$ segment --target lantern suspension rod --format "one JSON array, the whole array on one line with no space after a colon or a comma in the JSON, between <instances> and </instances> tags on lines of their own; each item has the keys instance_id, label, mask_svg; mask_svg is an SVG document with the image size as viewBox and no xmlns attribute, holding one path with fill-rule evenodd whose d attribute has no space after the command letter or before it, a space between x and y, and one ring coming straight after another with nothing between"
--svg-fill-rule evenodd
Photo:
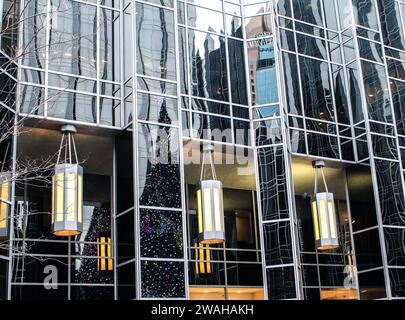
<instances>
[{"instance_id":1,"label":"lantern suspension rod","mask_svg":"<svg viewBox=\"0 0 405 320\"><path fill-rule=\"evenodd\" d=\"M75 141L73 135L77 132L75 127L72 125L65 125L61 127L62 135L61 141L58 153L57 162L58 165L61 157L61 153L64 152L64 159L65 163L73 164L72 163L72 148L73 150L73 155L74 153L76 163L78 163L77 151L76 150ZM72 147L73 144L73 149Z\"/></svg>"},{"instance_id":2,"label":"lantern suspension rod","mask_svg":"<svg viewBox=\"0 0 405 320\"><path fill-rule=\"evenodd\" d=\"M214 148L212 144L204 144L203 147L202 167L201 171L200 180L200 181L204 180L205 176L205 159L208 155L209 164L211 169L212 178L215 180L217 180L217 178L214 165L212 155L213 150L214 152Z\"/></svg>"},{"instance_id":3,"label":"lantern suspension rod","mask_svg":"<svg viewBox=\"0 0 405 320\"><path fill-rule=\"evenodd\" d=\"M318 190L318 170L320 170L323 182L325 189L326 192L329 192L328 189L323 169L325 166L325 162L321 160L316 160L318 161L313 161L313 166L315 169L315 179L314 190L314 194L316 194Z\"/></svg>"}]
</instances>

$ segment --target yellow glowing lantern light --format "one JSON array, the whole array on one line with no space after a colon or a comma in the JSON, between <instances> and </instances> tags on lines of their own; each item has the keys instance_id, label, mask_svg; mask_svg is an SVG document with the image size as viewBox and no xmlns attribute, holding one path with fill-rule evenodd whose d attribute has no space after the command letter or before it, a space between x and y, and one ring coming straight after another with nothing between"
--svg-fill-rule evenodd
<instances>
[{"instance_id":1,"label":"yellow glowing lantern light","mask_svg":"<svg viewBox=\"0 0 405 320\"><path fill-rule=\"evenodd\" d=\"M198 243L196 240L195 245L195 261L196 259L195 266L195 272L196 278L201 279L205 279L211 277L213 272L212 268L211 257L211 250L208 244Z\"/></svg>"},{"instance_id":2,"label":"yellow glowing lantern light","mask_svg":"<svg viewBox=\"0 0 405 320\"><path fill-rule=\"evenodd\" d=\"M203 146L203 158L200 182L196 185L197 193L198 219L198 237L199 243L206 244L212 244L223 243L225 239L224 224L223 195L221 181L217 180L212 158L213 146L208 144ZM205 157L208 156L212 174L212 180L205 180L204 169Z\"/></svg>"},{"instance_id":3,"label":"yellow glowing lantern light","mask_svg":"<svg viewBox=\"0 0 405 320\"><path fill-rule=\"evenodd\" d=\"M82 231L83 201L83 168L78 164L76 148L73 135L76 131L75 127L71 125L65 125L60 129L63 133L59 150L57 163L55 167L55 173L52 179L52 233L57 236L72 236L79 235ZM64 152L64 163L59 163L63 150ZM72 151L75 157L75 162L72 162Z\"/></svg>"},{"instance_id":4,"label":"yellow glowing lantern light","mask_svg":"<svg viewBox=\"0 0 405 320\"><path fill-rule=\"evenodd\" d=\"M10 211L11 203L11 174L7 173L1 173L0 176L0 237L8 237L8 219Z\"/></svg>"},{"instance_id":5,"label":"yellow glowing lantern light","mask_svg":"<svg viewBox=\"0 0 405 320\"><path fill-rule=\"evenodd\" d=\"M333 193L328 192L328 190L324 174L322 169L325 165L324 161L315 161L313 165L315 169L315 185L314 196L312 197L311 204L313 218L315 242L316 248L320 250L336 249L339 245L338 238L338 228ZM325 189L325 192L317 192L318 171L322 172L321 173Z\"/></svg>"},{"instance_id":6,"label":"yellow glowing lantern light","mask_svg":"<svg viewBox=\"0 0 405 320\"><path fill-rule=\"evenodd\" d=\"M112 271L113 269L113 263L111 245L111 237L107 235L100 235L97 239L98 244L97 245L97 257L98 255L97 267L98 271Z\"/></svg>"}]
</instances>

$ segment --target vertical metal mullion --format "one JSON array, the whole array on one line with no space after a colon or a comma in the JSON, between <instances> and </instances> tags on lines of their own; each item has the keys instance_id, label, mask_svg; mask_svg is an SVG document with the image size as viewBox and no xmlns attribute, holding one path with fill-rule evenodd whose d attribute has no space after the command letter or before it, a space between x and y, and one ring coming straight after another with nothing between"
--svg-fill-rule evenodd
<instances>
[{"instance_id":1,"label":"vertical metal mullion","mask_svg":"<svg viewBox=\"0 0 405 320\"><path fill-rule=\"evenodd\" d=\"M71 300L71 268L72 264L71 253L71 238L69 235L68 240L68 282L68 295L67 300Z\"/></svg>"},{"instance_id":2,"label":"vertical metal mullion","mask_svg":"<svg viewBox=\"0 0 405 320\"><path fill-rule=\"evenodd\" d=\"M96 103L96 121L97 125L100 125L100 112L101 114L100 105L100 73L101 69L100 56L100 44L101 38L100 34L102 25L100 19L100 13L101 7L100 9L99 1L97 1L96 10L96 18L97 22L96 27L96 92L97 96ZM105 20L108 17L104 17ZM103 31L106 32L106 30Z\"/></svg>"},{"instance_id":3,"label":"vertical metal mullion","mask_svg":"<svg viewBox=\"0 0 405 320\"><path fill-rule=\"evenodd\" d=\"M342 154L341 145L339 125L337 111L337 107L335 101L336 101L335 96L335 91L333 77L332 62L330 52L330 43L328 33L326 26L326 17L324 7L324 1L321 1L321 12L323 21L323 25L322 29L324 33L325 45L326 54L327 58L326 58L328 66L329 74L330 87L330 91L332 94L332 105L334 116L334 124L337 131L336 136L337 136L339 159L342 160L343 158Z\"/></svg>"},{"instance_id":4,"label":"vertical metal mullion","mask_svg":"<svg viewBox=\"0 0 405 320\"><path fill-rule=\"evenodd\" d=\"M223 1L225 0L222 0L222 12L224 31L225 49L225 60L227 72L226 72L228 88L228 100L227 102L229 106L230 110L231 128L231 143L235 144L236 143L236 139L234 127L233 110L232 92L230 76L230 59L228 41L228 37L226 25L226 18L225 7Z\"/></svg>"},{"instance_id":5,"label":"vertical metal mullion","mask_svg":"<svg viewBox=\"0 0 405 320\"><path fill-rule=\"evenodd\" d=\"M402 190L402 197L405 198L405 188L404 190L405 182L403 172L403 168L401 158L400 148L398 136L396 117L395 112L393 107L392 94L392 90L391 90L389 73L388 73L386 61L385 48L384 44L381 39L382 39L382 30L381 23L379 19L377 19L377 24L379 29L380 37L380 42L383 49L382 52L383 57L385 74L386 78L390 103L391 112L393 121L393 128L395 137L398 161L400 170L400 175ZM384 273L387 277L386 280L389 284L385 284L389 287L389 291L387 291L387 295L390 300L392 297L391 284L390 280L390 276L388 268L389 267L387 255L387 251L385 242L385 238L383 224L381 220L381 233L383 237L381 241L384 247L384 254L383 261L385 262ZM379 15L379 9L376 4L377 18Z\"/></svg>"},{"instance_id":6,"label":"vertical metal mullion","mask_svg":"<svg viewBox=\"0 0 405 320\"><path fill-rule=\"evenodd\" d=\"M395 80L390 80L390 77L387 68L387 62L384 43L380 42L383 49L382 52L383 57L385 74L387 82L388 92L390 99L390 105L393 122L393 128L395 137L397 153L398 160L401 174L400 175L401 180L402 192L403 197L405 197L405 192L404 188L405 184L405 179L403 173L403 169L404 169L402 164L401 157L400 146L398 136L397 124L395 112L393 104L392 94L392 90L390 84L390 82ZM379 19L377 19L380 35L380 40L382 37L382 28ZM379 11L378 6L375 10Z\"/></svg>"},{"instance_id":7,"label":"vertical metal mullion","mask_svg":"<svg viewBox=\"0 0 405 320\"><path fill-rule=\"evenodd\" d=\"M304 101L304 97L301 86L302 84L300 65L300 57L298 54L298 46L296 29L295 24L295 13L293 9L292 10L292 20L293 24L294 42L295 50L294 55L296 60L297 72L298 81L300 86L299 91L300 100L301 108L301 112L302 112L301 116L303 123L303 127L305 138L304 140L306 149L306 154L309 155L309 148L307 136L306 116L305 111ZM287 113L289 112L287 107Z\"/></svg>"},{"instance_id":8,"label":"vertical metal mullion","mask_svg":"<svg viewBox=\"0 0 405 320\"><path fill-rule=\"evenodd\" d=\"M185 71L187 75L187 93L188 109L188 113L187 113L190 129L189 134L190 132L190 139L194 138L194 133L192 119L193 119L192 114L192 101L191 97L192 93L192 83L191 79L192 71L191 73L192 67L190 61L189 38L188 31L189 33L188 22L188 3L183 2L184 8L184 24L185 40L184 38L185 44L185 61L186 59L185 67ZM179 25L177 28L179 29Z\"/></svg>"},{"instance_id":9,"label":"vertical metal mullion","mask_svg":"<svg viewBox=\"0 0 405 320\"><path fill-rule=\"evenodd\" d=\"M340 47L339 49L341 54L342 60L342 68L344 76L344 86L346 90L347 102L348 106L349 118L352 141L352 145L354 154L354 161L358 162L358 154L355 131L354 126L353 111L353 107L351 102L349 89L348 82L348 74L347 69L346 56L344 50L343 38L342 31L342 27L340 23L340 16L339 12L337 8L337 0L334 0L335 10L335 14L337 18L338 31ZM353 33L353 28L352 31Z\"/></svg>"},{"instance_id":10,"label":"vertical metal mullion","mask_svg":"<svg viewBox=\"0 0 405 320\"><path fill-rule=\"evenodd\" d=\"M118 286L117 277L118 273L117 266L118 261L117 257L117 253L118 241L116 234L117 226L117 221L116 217L117 213L117 167L116 160L117 162L116 147L116 142L114 137L112 138L113 146L112 150L113 154L113 175L111 180L112 182L112 192L111 196L112 200L112 206L111 222L112 226L111 231L111 241L113 260L114 280L113 278L114 284L114 300L118 300L119 296L118 295Z\"/></svg>"},{"instance_id":11,"label":"vertical metal mullion","mask_svg":"<svg viewBox=\"0 0 405 320\"><path fill-rule=\"evenodd\" d=\"M224 30L225 52L226 75L227 79L228 89L228 105L230 109L231 129L231 143L235 144L235 138L234 125L232 107L231 83L230 78L230 65L229 60L230 60L228 44L228 38L226 26L226 17L223 0L221 1L222 9L222 18ZM224 259L224 269L225 291L225 300L229 300L228 283L228 276L227 278L228 271L226 255L227 255L226 246L226 238L222 244ZM212 137L206 137L210 139ZM234 147L231 149L235 150ZM211 127L210 130L211 133Z\"/></svg>"},{"instance_id":12,"label":"vertical metal mullion","mask_svg":"<svg viewBox=\"0 0 405 320\"><path fill-rule=\"evenodd\" d=\"M182 120L181 103L180 74L180 64L179 51L180 47L179 40L179 36L177 1L174 1L174 20L175 50L177 50L175 55L176 59L177 89L176 87L177 93L178 119L179 124L178 133L178 140L179 146L178 150L179 154L179 165L181 185L181 195L182 217L183 245L184 273L185 298L189 300L189 282L188 269L187 250L188 246L187 227L187 220L186 201L184 165L184 158L182 138L182 125L181 118Z\"/></svg>"},{"instance_id":13,"label":"vertical metal mullion","mask_svg":"<svg viewBox=\"0 0 405 320\"><path fill-rule=\"evenodd\" d=\"M299 249L299 240L296 222L297 220L295 204L295 196L292 173L292 162L290 148L289 132L288 132L286 127L288 124L288 115L284 114L285 110L283 106L285 105L284 98L284 92L280 84L278 87L278 91L280 106L281 129L283 137L283 153L285 169L285 176L287 191L291 237L293 256L295 286L296 294L296 299L301 300L303 297L302 278L301 271ZM277 14L274 9L272 22L274 33L275 62L277 78L277 81L281 84L281 73L283 70L280 57L281 47L278 51L278 45L279 41L278 39L279 35L275 19L277 19Z\"/></svg>"},{"instance_id":14,"label":"vertical metal mullion","mask_svg":"<svg viewBox=\"0 0 405 320\"><path fill-rule=\"evenodd\" d=\"M378 185L377 183L378 179L375 165L373 145L370 132L370 126L369 121L368 108L366 102L366 96L364 87L365 85L363 75L363 70L361 60L359 56L359 48L357 38L357 34L354 34L354 44L356 55L356 61L358 65L359 69L359 77L361 98L363 109L365 124L367 142L368 146L369 158L374 196L376 208L376 214L379 236L379 240L382 259L382 264L383 268L386 292L388 298L391 298L391 291L387 266L386 248L385 247L384 235L382 225L381 206L378 191ZM352 17L352 23L356 24L355 23L354 14L353 7L351 11Z\"/></svg>"},{"instance_id":15,"label":"vertical metal mullion","mask_svg":"<svg viewBox=\"0 0 405 320\"><path fill-rule=\"evenodd\" d=\"M119 0L120 10L120 21L119 26L120 30L119 35L119 47L120 53L119 51L120 63L120 81L121 95L120 99L121 103L120 114L120 128L122 129L125 125L124 119L125 117L124 109L125 107L125 86L124 84L126 79L124 75L125 73L125 65L124 63L125 59L125 55L130 54L127 52L125 52L124 41L124 26L125 12L123 0Z\"/></svg>"},{"instance_id":16,"label":"vertical metal mullion","mask_svg":"<svg viewBox=\"0 0 405 320\"><path fill-rule=\"evenodd\" d=\"M141 300L141 277L140 246L139 236L140 232L138 219L139 217L139 198L138 194L139 190L138 171L138 142L137 99L137 95L136 84L137 82L136 73L137 39L136 10L137 1L133 1L131 11L131 31L133 47L132 58L132 94L133 98L132 105L132 112L133 116L132 127L133 133L132 131L133 163L133 171L134 193L134 231L135 229L134 237L135 247L134 245L135 255L135 271L136 299Z\"/></svg>"},{"instance_id":17,"label":"vertical metal mullion","mask_svg":"<svg viewBox=\"0 0 405 320\"><path fill-rule=\"evenodd\" d=\"M346 202L348 214L348 221L350 236L352 248L352 255L354 270L354 274L356 281L356 291L358 301L360 299L359 284L357 270L357 261L355 247L353 232L353 229L351 211L350 198L347 178L347 172L345 168L344 173L345 192L346 198Z\"/></svg>"},{"instance_id":18,"label":"vertical metal mullion","mask_svg":"<svg viewBox=\"0 0 405 320\"><path fill-rule=\"evenodd\" d=\"M262 212L261 197L260 188L259 167L258 154L256 145L256 141L254 136L253 125L253 120L252 99L250 81L249 62L247 48L247 40L245 20L245 9L244 0L242 0L241 11L242 15L241 16L243 28L242 27L244 46L244 53L245 71L246 77L247 95L249 107L250 131L251 142L253 149L253 158L255 171L255 175L257 207L257 212L259 228L259 239L260 251L262 266L262 276L263 280L264 296L265 300L268 300L268 289L267 280L266 263L264 245L264 236L262 218Z\"/></svg>"},{"instance_id":19,"label":"vertical metal mullion","mask_svg":"<svg viewBox=\"0 0 405 320\"><path fill-rule=\"evenodd\" d=\"M44 82L45 86L44 99L44 117L46 120L48 113L48 100L49 98L48 93L49 71L49 53L50 45L49 40L50 42L51 19L50 10L52 10L50 0L47 0L46 5L46 13L45 40L45 77Z\"/></svg>"},{"instance_id":20,"label":"vertical metal mullion","mask_svg":"<svg viewBox=\"0 0 405 320\"><path fill-rule=\"evenodd\" d=\"M254 235L255 245L256 261L258 262L260 261L259 256L260 252L259 247L258 237L257 224L256 222L258 221L257 214L256 205L256 201L255 197L256 197L254 190L252 190L251 193L252 197L253 213L253 219Z\"/></svg>"}]
</instances>

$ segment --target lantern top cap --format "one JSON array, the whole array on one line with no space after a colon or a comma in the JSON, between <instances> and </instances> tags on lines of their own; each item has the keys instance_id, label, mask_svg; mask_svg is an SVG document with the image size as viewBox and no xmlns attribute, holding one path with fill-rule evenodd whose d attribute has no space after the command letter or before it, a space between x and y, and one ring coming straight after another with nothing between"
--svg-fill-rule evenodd
<instances>
[{"instance_id":1,"label":"lantern top cap","mask_svg":"<svg viewBox=\"0 0 405 320\"><path fill-rule=\"evenodd\" d=\"M208 143L204 143L203 146L203 152L213 152L214 150L214 146L212 144Z\"/></svg>"},{"instance_id":2,"label":"lantern top cap","mask_svg":"<svg viewBox=\"0 0 405 320\"><path fill-rule=\"evenodd\" d=\"M60 132L66 133L64 132L71 133L76 133L77 131L76 127L74 125L68 124L64 124L66 125L61 126L60 130L62 131Z\"/></svg>"},{"instance_id":3,"label":"lantern top cap","mask_svg":"<svg viewBox=\"0 0 405 320\"><path fill-rule=\"evenodd\" d=\"M325 167L325 162L322 160L317 160L312 162L313 168L321 168Z\"/></svg>"}]
</instances>

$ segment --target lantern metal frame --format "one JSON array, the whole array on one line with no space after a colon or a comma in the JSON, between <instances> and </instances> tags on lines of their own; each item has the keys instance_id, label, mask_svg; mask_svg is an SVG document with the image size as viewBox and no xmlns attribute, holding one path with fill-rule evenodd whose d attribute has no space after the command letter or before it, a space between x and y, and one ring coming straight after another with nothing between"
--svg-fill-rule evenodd
<instances>
[{"instance_id":1,"label":"lantern metal frame","mask_svg":"<svg viewBox=\"0 0 405 320\"><path fill-rule=\"evenodd\" d=\"M77 129L72 125L65 125L61 127L62 135L57 161L55 168L55 173L52 179L52 233L57 236L75 236L81 234L83 227L83 168L78 164L78 160L74 137ZM61 164L62 153L64 152L63 161Z\"/></svg>"},{"instance_id":2,"label":"lantern metal frame","mask_svg":"<svg viewBox=\"0 0 405 320\"><path fill-rule=\"evenodd\" d=\"M317 250L329 250L339 248L339 237L338 222L336 216L336 212L333 193L329 192L323 170L326 162L318 160L313 162L313 166L315 170L315 175L314 194L311 198L311 207L314 230L315 244ZM318 171L320 171L325 191L326 192L318 192Z\"/></svg>"},{"instance_id":3,"label":"lantern metal frame","mask_svg":"<svg viewBox=\"0 0 405 320\"><path fill-rule=\"evenodd\" d=\"M216 174L212 156L214 149L213 145L209 144L203 144L203 154L202 165L199 183L196 186L197 199L198 239L199 242L205 244L217 244L225 242L224 221L223 196L222 186L222 182L218 180ZM212 179L205 180L205 158L208 157L212 175Z\"/></svg>"}]
</instances>

